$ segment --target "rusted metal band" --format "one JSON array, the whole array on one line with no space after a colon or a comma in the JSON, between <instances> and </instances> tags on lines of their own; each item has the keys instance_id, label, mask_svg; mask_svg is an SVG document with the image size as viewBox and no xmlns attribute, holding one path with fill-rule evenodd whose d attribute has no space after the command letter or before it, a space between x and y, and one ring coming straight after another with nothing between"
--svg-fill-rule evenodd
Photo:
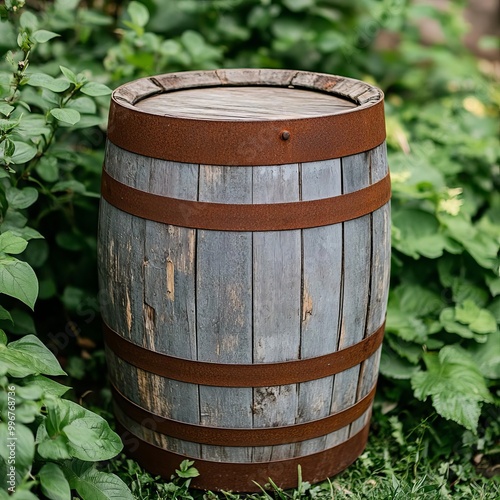
<instances>
[{"instance_id":1,"label":"rusted metal band","mask_svg":"<svg viewBox=\"0 0 500 500\"><path fill-rule=\"evenodd\" d=\"M378 147L385 139L385 124L382 92L371 85L339 76L287 70L259 70L246 69L214 71L177 73L142 79L120 86L112 95L109 118L108 139L121 148L146 156L179 162L218 165L272 165L316 161L356 154ZM268 86L311 90L342 97L358 104L355 108L337 114L308 118L244 121L193 119L151 114L134 106L139 100L162 93L204 87L220 87L224 86ZM288 131L288 140L282 140L283 131Z\"/></svg>"},{"instance_id":2,"label":"rusted metal band","mask_svg":"<svg viewBox=\"0 0 500 500\"><path fill-rule=\"evenodd\" d=\"M253 429L211 427L203 425L195 425L167 418L148 411L130 400L125 396L112 384L113 398L115 402L127 416L141 425L156 432L175 438L196 443L211 445L235 447L248 446L267 446L294 443L324 436L348 425L364 414L371 405L376 391L376 383L369 393L355 404L340 412L322 418L299 424L268 428L251 428Z\"/></svg>"},{"instance_id":3,"label":"rusted metal band","mask_svg":"<svg viewBox=\"0 0 500 500\"><path fill-rule=\"evenodd\" d=\"M133 366L166 378L194 384L222 387L263 387L293 384L319 379L342 372L359 364L374 354L381 344L383 339L385 322L376 331L361 341L351 346L332 353L317 357L297 360L273 363L240 364L205 362L180 358L152 351L131 342L123 337L103 323L104 338L108 349L117 356Z\"/></svg>"},{"instance_id":4,"label":"rusted metal band","mask_svg":"<svg viewBox=\"0 0 500 500\"><path fill-rule=\"evenodd\" d=\"M183 459L188 458L195 461L195 467L200 471L200 476L193 479L191 486L198 489L218 491L227 490L238 492L247 492L260 491L254 481L262 486L269 482L269 477L280 487L285 489L297 486L298 480L297 473L299 464L301 467L303 480L315 483L333 476L351 465L363 451L367 442L369 430L369 423L360 431L346 441L336 446L320 452L291 459L268 462L246 463L238 463L218 462L183 456L163 449L145 441L132 433L118 420L117 429L122 437L126 453L151 473L159 475L165 478L170 478Z\"/></svg>"},{"instance_id":5,"label":"rusted metal band","mask_svg":"<svg viewBox=\"0 0 500 500\"><path fill-rule=\"evenodd\" d=\"M375 211L389 201L391 194L389 174L379 181L365 188L339 196L314 200L289 203L251 204L229 204L192 201L152 194L126 185L116 180L104 169L102 177L102 196L110 204L123 211L144 219L177 226L201 229L228 231L270 231L298 229L325 226L357 218Z\"/></svg>"}]
</instances>

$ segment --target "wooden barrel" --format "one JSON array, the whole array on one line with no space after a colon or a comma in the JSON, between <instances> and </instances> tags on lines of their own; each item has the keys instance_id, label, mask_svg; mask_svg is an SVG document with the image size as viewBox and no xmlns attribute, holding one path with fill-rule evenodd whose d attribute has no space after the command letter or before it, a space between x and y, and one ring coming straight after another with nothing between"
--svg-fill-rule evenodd
<instances>
[{"instance_id":1,"label":"wooden barrel","mask_svg":"<svg viewBox=\"0 0 500 500\"><path fill-rule=\"evenodd\" d=\"M129 454L151 472L168 478L185 456L193 459L201 474L191 485L200 489L255 491L271 478L283 488L296 486L299 464L305 481L316 482L338 473L352 463L365 447L378 370L388 290L390 249L390 184L386 159L383 93L373 86L352 79L300 71L243 69L177 73L141 79L116 89L112 97L99 222L99 270L106 349L118 425Z\"/></svg>"}]
</instances>

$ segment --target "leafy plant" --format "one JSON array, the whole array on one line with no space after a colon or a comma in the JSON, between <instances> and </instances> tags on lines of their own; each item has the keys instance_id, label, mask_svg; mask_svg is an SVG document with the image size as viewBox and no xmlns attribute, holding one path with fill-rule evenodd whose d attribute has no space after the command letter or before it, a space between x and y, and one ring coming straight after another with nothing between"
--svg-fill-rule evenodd
<instances>
[{"instance_id":1,"label":"leafy plant","mask_svg":"<svg viewBox=\"0 0 500 500\"><path fill-rule=\"evenodd\" d=\"M6 60L12 71L0 71L0 156L3 168L0 172L0 293L11 298L4 303L11 307L15 298L33 310L39 291L45 298L55 294L55 286L48 278L40 284L33 268L40 268L47 260L47 246L43 244L41 233L29 226L28 221L39 228L44 217L55 211L65 212L75 195L95 197L81 182L63 176L71 171L71 161L61 139L76 126L83 127L102 122L93 98L110 94L106 85L90 81L82 72L77 74L62 65L56 78L42 71L32 71L32 53L40 46L59 36L55 32L39 28L39 19L30 11L21 12L23 1L8 1L2 8L2 14L18 29L17 50L7 52ZM31 316L23 309L0 307L0 319L4 328L14 334L26 334L18 340L9 342L4 331L0 329L0 433L2 443L8 443L0 451L0 473L6 480L0 491L12 493L12 498L27 499L43 497L53 500L71 499L73 490L84 499L124 499L132 497L127 487L117 476L97 470L96 463L114 457L122 450L122 442L103 418L73 402L61 397L70 389L46 377L66 375L55 356L40 339L23 328L32 329ZM35 218L31 210L35 205L42 208Z\"/></svg>"}]
</instances>

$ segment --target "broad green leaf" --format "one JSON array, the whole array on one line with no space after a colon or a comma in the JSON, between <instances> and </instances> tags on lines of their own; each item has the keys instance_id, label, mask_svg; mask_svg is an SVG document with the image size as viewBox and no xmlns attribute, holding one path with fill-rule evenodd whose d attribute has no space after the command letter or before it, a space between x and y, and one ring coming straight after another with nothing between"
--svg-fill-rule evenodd
<instances>
[{"instance_id":1,"label":"broad green leaf","mask_svg":"<svg viewBox=\"0 0 500 500\"><path fill-rule=\"evenodd\" d=\"M449 345L442 348L437 356L434 352L423 355L427 370L418 372L412 376L412 386L417 398L423 400L430 396L438 413L445 418L453 420L474 432L476 431L482 403L493 401L484 378L470 354L458 345Z\"/></svg>"},{"instance_id":2,"label":"broad green leaf","mask_svg":"<svg viewBox=\"0 0 500 500\"><path fill-rule=\"evenodd\" d=\"M412 375L417 372L419 367L407 361L387 348L385 348L382 352L380 363L380 371L384 376L398 380L404 380L411 379Z\"/></svg>"},{"instance_id":3,"label":"broad green leaf","mask_svg":"<svg viewBox=\"0 0 500 500\"><path fill-rule=\"evenodd\" d=\"M92 461L107 460L112 458L118 454L122 449L123 445L118 435L113 432L106 421L96 415L88 416L74 420L67 426L63 430L68 439L70 452L76 458L86 461Z\"/></svg>"},{"instance_id":4,"label":"broad green leaf","mask_svg":"<svg viewBox=\"0 0 500 500\"><path fill-rule=\"evenodd\" d=\"M7 423L0 421L0 442L3 444L0 447L0 457L7 460L10 449L15 449L16 465L16 481L18 485L24 477L30 470L34 459L35 447L34 437L32 431L26 426L21 423L16 422L15 430L9 430Z\"/></svg>"},{"instance_id":5,"label":"broad green leaf","mask_svg":"<svg viewBox=\"0 0 500 500\"><path fill-rule=\"evenodd\" d=\"M438 311L443 307L443 299L437 294L422 286L414 284L402 284L393 291L399 299L399 305L402 310L420 317L429 315Z\"/></svg>"},{"instance_id":6,"label":"broad green leaf","mask_svg":"<svg viewBox=\"0 0 500 500\"><path fill-rule=\"evenodd\" d=\"M72 125L76 124L80 119L80 113L74 109L66 108L55 108L50 110L50 113L58 120L65 123Z\"/></svg>"},{"instance_id":7,"label":"broad green leaf","mask_svg":"<svg viewBox=\"0 0 500 500\"><path fill-rule=\"evenodd\" d=\"M284 5L292 11L296 12L299 11L308 9L314 6L316 2L316 0L283 0Z\"/></svg>"},{"instance_id":8,"label":"broad green leaf","mask_svg":"<svg viewBox=\"0 0 500 500\"><path fill-rule=\"evenodd\" d=\"M31 333L36 334L35 322L34 322L33 317L29 312L22 309L15 308L10 311L11 316L14 323L11 327L5 322L5 328L10 332L16 335L26 335L27 333Z\"/></svg>"},{"instance_id":9,"label":"broad green leaf","mask_svg":"<svg viewBox=\"0 0 500 500\"><path fill-rule=\"evenodd\" d=\"M7 497L11 500L41 500L37 496L30 491L24 489L20 489L18 488L14 494L14 495Z\"/></svg>"},{"instance_id":10,"label":"broad green leaf","mask_svg":"<svg viewBox=\"0 0 500 500\"><path fill-rule=\"evenodd\" d=\"M54 92L58 93L66 91L70 87L70 83L65 79L56 79L47 74L41 73L36 73L29 75L27 83L32 86L45 88Z\"/></svg>"},{"instance_id":11,"label":"broad green leaf","mask_svg":"<svg viewBox=\"0 0 500 500\"><path fill-rule=\"evenodd\" d=\"M145 27L149 19L149 12L147 8L142 4L136 1L131 1L127 9L127 13L128 13L131 19L132 23L140 27Z\"/></svg>"},{"instance_id":12,"label":"broad green leaf","mask_svg":"<svg viewBox=\"0 0 500 500\"><path fill-rule=\"evenodd\" d=\"M5 346L7 344L8 340L7 336L4 331L0 329L0 345L4 345Z\"/></svg>"},{"instance_id":13,"label":"broad green leaf","mask_svg":"<svg viewBox=\"0 0 500 500\"><path fill-rule=\"evenodd\" d=\"M454 308L446 308L441 311L439 319L445 330L450 333L454 333L464 338L475 338L474 334L467 326L456 321L455 310Z\"/></svg>"},{"instance_id":14,"label":"broad green leaf","mask_svg":"<svg viewBox=\"0 0 500 500\"><path fill-rule=\"evenodd\" d=\"M500 379L500 336L497 332L489 335L485 343L472 346L469 350L472 358L476 363L480 371L486 378L495 379Z\"/></svg>"},{"instance_id":15,"label":"broad green leaf","mask_svg":"<svg viewBox=\"0 0 500 500\"><path fill-rule=\"evenodd\" d=\"M488 310L479 308L476 303L469 299L468 299L455 308L455 314L456 320L464 324L468 325L471 330L476 333L481 334L493 333L497 331L497 324L495 318Z\"/></svg>"},{"instance_id":16,"label":"broad green leaf","mask_svg":"<svg viewBox=\"0 0 500 500\"><path fill-rule=\"evenodd\" d=\"M133 500L134 497L125 483L115 475L98 471L93 466L78 476L73 475L73 480L69 480L71 485L76 490L83 500Z\"/></svg>"},{"instance_id":17,"label":"broad green leaf","mask_svg":"<svg viewBox=\"0 0 500 500\"><path fill-rule=\"evenodd\" d=\"M53 460L57 461L70 459L71 455L67 444L67 440L65 436L59 435L54 438L48 438L44 440L39 440L37 432L37 442L38 443L37 451L41 457L47 460ZM43 424L41 424L39 428L40 429Z\"/></svg>"},{"instance_id":18,"label":"broad green leaf","mask_svg":"<svg viewBox=\"0 0 500 500\"><path fill-rule=\"evenodd\" d=\"M36 30L36 29L38 25L38 21L37 17L33 13L28 10L27 10L23 12L22 13L20 19L20 26L23 28L31 30Z\"/></svg>"},{"instance_id":19,"label":"broad green leaf","mask_svg":"<svg viewBox=\"0 0 500 500\"><path fill-rule=\"evenodd\" d=\"M38 30L33 33L32 37L36 42L41 43L45 43L50 40L56 37L59 37L60 35L56 33L41 29L43 30Z\"/></svg>"},{"instance_id":20,"label":"broad green leaf","mask_svg":"<svg viewBox=\"0 0 500 500\"><path fill-rule=\"evenodd\" d=\"M488 285L490 292L493 297L500 295L500 277L496 277L486 276L486 281Z\"/></svg>"},{"instance_id":21,"label":"broad green leaf","mask_svg":"<svg viewBox=\"0 0 500 500\"><path fill-rule=\"evenodd\" d=\"M7 311L4 307L0 306L0 321L4 321L8 322L12 324L13 321L12 316L9 311Z\"/></svg>"},{"instance_id":22,"label":"broad green leaf","mask_svg":"<svg viewBox=\"0 0 500 500\"><path fill-rule=\"evenodd\" d=\"M27 162L34 158L39 151L33 146L27 143L18 141L13 141L15 147L14 152L11 157L12 163L17 164L22 164Z\"/></svg>"},{"instance_id":23,"label":"broad green leaf","mask_svg":"<svg viewBox=\"0 0 500 500\"><path fill-rule=\"evenodd\" d=\"M24 382L28 384L35 384L40 387L44 396L51 395L56 397L60 397L64 395L70 388L52 380L42 375L32 375L25 378Z\"/></svg>"},{"instance_id":24,"label":"broad green leaf","mask_svg":"<svg viewBox=\"0 0 500 500\"><path fill-rule=\"evenodd\" d=\"M7 232L0 234L0 251L9 254L18 254L24 251L28 243L25 239L15 235L11 231L7 231Z\"/></svg>"},{"instance_id":25,"label":"broad green leaf","mask_svg":"<svg viewBox=\"0 0 500 500\"><path fill-rule=\"evenodd\" d=\"M25 400L32 400L32 401L41 399L43 393L42 388L35 384L28 384L20 386L22 385L17 386L16 393L18 395Z\"/></svg>"},{"instance_id":26,"label":"broad green leaf","mask_svg":"<svg viewBox=\"0 0 500 500\"><path fill-rule=\"evenodd\" d=\"M36 165L36 171L41 178L45 181L50 183L58 181L59 176L59 170L56 157L44 155Z\"/></svg>"},{"instance_id":27,"label":"broad green leaf","mask_svg":"<svg viewBox=\"0 0 500 500\"><path fill-rule=\"evenodd\" d=\"M33 309L38 293L38 279L32 268L26 263L10 257L0 257L0 292L18 299Z\"/></svg>"},{"instance_id":28,"label":"broad green leaf","mask_svg":"<svg viewBox=\"0 0 500 500\"><path fill-rule=\"evenodd\" d=\"M6 191L7 200L9 204L10 208L17 209L24 209L29 207L35 203L38 198L38 192L35 188L31 187L25 187L22 189L11 187Z\"/></svg>"},{"instance_id":29,"label":"broad green leaf","mask_svg":"<svg viewBox=\"0 0 500 500\"><path fill-rule=\"evenodd\" d=\"M65 375L65 373L61 368L58 361L52 353L38 338L33 335L27 335L19 340L8 344L7 348L0 348L0 360L6 363L9 367L9 373L16 377L23 377L34 374L42 374L55 376L60 375Z\"/></svg>"},{"instance_id":30,"label":"broad green leaf","mask_svg":"<svg viewBox=\"0 0 500 500\"><path fill-rule=\"evenodd\" d=\"M96 114L97 108L95 101L89 97L80 97L69 102L67 106L68 108L77 110L78 112L86 114Z\"/></svg>"},{"instance_id":31,"label":"broad green leaf","mask_svg":"<svg viewBox=\"0 0 500 500\"><path fill-rule=\"evenodd\" d=\"M394 233L393 244L399 251L416 259L421 255L430 258L436 258L441 256L447 245L447 238L439 231L439 223L435 216L427 212L415 209L399 209L393 216Z\"/></svg>"},{"instance_id":32,"label":"broad green leaf","mask_svg":"<svg viewBox=\"0 0 500 500\"><path fill-rule=\"evenodd\" d=\"M43 494L51 500L71 500L72 497L69 484L61 468L54 463L47 463L39 470L39 476L41 487Z\"/></svg>"},{"instance_id":33,"label":"broad green leaf","mask_svg":"<svg viewBox=\"0 0 500 500\"><path fill-rule=\"evenodd\" d=\"M5 116L9 116L11 112L16 108L10 105L5 102L0 102L0 113L4 115Z\"/></svg>"},{"instance_id":34,"label":"broad green leaf","mask_svg":"<svg viewBox=\"0 0 500 500\"><path fill-rule=\"evenodd\" d=\"M89 96L95 97L109 95L112 91L110 88L103 84L95 82L88 82L79 90L83 93Z\"/></svg>"}]
</instances>

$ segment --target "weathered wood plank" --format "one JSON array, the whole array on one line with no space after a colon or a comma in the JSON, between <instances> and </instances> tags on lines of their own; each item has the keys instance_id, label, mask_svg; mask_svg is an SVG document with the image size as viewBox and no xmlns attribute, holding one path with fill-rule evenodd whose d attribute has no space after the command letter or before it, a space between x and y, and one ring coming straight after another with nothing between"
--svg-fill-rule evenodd
<instances>
[{"instance_id":1,"label":"weathered wood plank","mask_svg":"<svg viewBox=\"0 0 500 500\"><path fill-rule=\"evenodd\" d=\"M300 358L310 358L337 351L341 290L342 260L342 223L336 225L303 230L303 273ZM302 164L301 173L302 201L341 195L342 189L341 164L339 159ZM333 376L322 379L299 384L297 424L328 416L330 412L333 382ZM297 444L294 453L299 456L323 450L327 439L322 437Z\"/></svg>"},{"instance_id":2,"label":"weathered wood plank","mask_svg":"<svg viewBox=\"0 0 500 500\"><path fill-rule=\"evenodd\" d=\"M251 120L268 120L322 116L329 114L333 114L356 107L354 102L332 95L307 90L271 87L213 87L209 88L192 89L158 95L137 102L136 107L147 113L198 119L225 119L246 121Z\"/></svg>"},{"instance_id":3,"label":"weathered wood plank","mask_svg":"<svg viewBox=\"0 0 500 500\"><path fill-rule=\"evenodd\" d=\"M195 272L195 230L163 224L146 220L143 296L143 316L145 331L144 344L148 349L187 359L196 359ZM141 392L140 404L149 411L177 420L195 424L199 424L199 409L198 386L167 379L139 370L138 375ZM147 192L184 199L196 200L198 189L198 165L182 164L152 159ZM169 449L195 457L200 456L200 445L167 437L166 441Z\"/></svg>"},{"instance_id":4,"label":"weathered wood plank","mask_svg":"<svg viewBox=\"0 0 500 500\"><path fill-rule=\"evenodd\" d=\"M390 238L390 205L389 203L372 213L372 251L371 274L370 297L367 316L366 335L373 333L383 322L386 314L387 298L389 288L391 243ZM362 363L357 391L357 400L363 398L377 381L381 351L381 346L369 359ZM387 174L388 170L385 142L370 152L371 178L372 183L379 181ZM351 436L362 429L367 422L369 413L360 417L351 427Z\"/></svg>"},{"instance_id":5,"label":"weathered wood plank","mask_svg":"<svg viewBox=\"0 0 500 500\"><path fill-rule=\"evenodd\" d=\"M253 317L254 321L253 358L255 363L273 362L297 359L300 349L301 249L301 230L287 231L258 232L253 234ZM298 164L288 165L253 167L253 203L287 202L299 201L299 185ZM297 404L297 385L289 385L254 389L253 410L253 427L269 427L294 423ZM281 445L265 448L254 448L253 460L257 461L276 460L293 456L294 445Z\"/></svg>"},{"instance_id":6,"label":"weathered wood plank","mask_svg":"<svg viewBox=\"0 0 500 500\"><path fill-rule=\"evenodd\" d=\"M199 230L197 245L197 278L196 287L198 360L203 361L225 363L252 363L252 232L227 232ZM230 388L199 386L201 418L200 424L218 427L250 428L252 424L252 388ZM252 171L248 168L207 166L200 165L199 200L203 201L225 203L252 203ZM210 460L247 462L251 460L251 449L241 447L226 447L202 445L202 457Z\"/></svg>"},{"instance_id":7,"label":"weathered wood plank","mask_svg":"<svg viewBox=\"0 0 500 500\"><path fill-rule=\"evenodd\" d=\"M343 223L343 271L342 275L343 283L341 319L341 327L338 348L341 349L357 343L363 339L365 334L370 282L371 250L371 214ZM370 185L369 153L362 153L342 158L343 193L348 193ZM336 413L355 403L360 366L358 365L335 376L332 400L331 412ZM344 441L349 437L349 425L332 434L326 439L329 447Z\"/></svg>"}]
</instances>

